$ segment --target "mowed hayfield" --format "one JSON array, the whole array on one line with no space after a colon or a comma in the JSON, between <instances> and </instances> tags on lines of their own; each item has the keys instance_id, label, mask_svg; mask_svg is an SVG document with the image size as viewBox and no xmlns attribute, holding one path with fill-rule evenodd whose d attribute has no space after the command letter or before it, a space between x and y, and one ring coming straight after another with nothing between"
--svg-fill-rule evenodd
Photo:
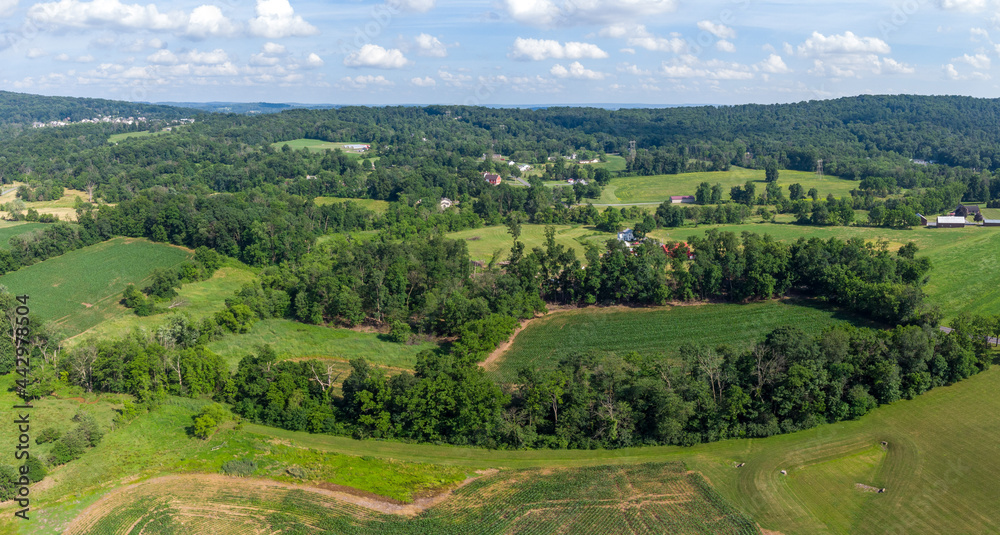
<instances>
[{"instance_id":1,"label":"mowed hayfield","mask_svg":"<svg viewBox=\"0 0 1000 535\"><path fill-rule=\"evenodd\" d=\"M870 241L886 240L893 251L907 242L913 242L921 249L916 255L928 257L932 263L929 281L924 288L928 302L940 306L947 320L963 312L978 314L1000 314L1000 248L1000 227L967 227L963 229L943 229L920 227L902 230L856 226L848 227L833 226L823 227L788 224L750 223L743 225L705 225L653 231L651 236L659 240L685 241L692 236L702 236L710 229L739 233L746 231L771 235L780 240L793 241L801 237L827 239L834 237L841 239L857 237Z\"/></svg>"},{"instance_id":2,"label":"mowed hayfield","mask_svg":"<svg viewBox=\"0 0 1000 535\"><path fill-rule=\"evenodd\" d=\"M733 167L728 171L684 173L680 174L613 178L595 204L620 204L662 202L676 195L695 195L698 185L703 182L707 182L711 185L718 183L723 186L723 199L730 199L730 187L743 185L748 181L754 181L758 193L762 192L766 186L764 170L759 170ZM850 190L858 187L858 182L831 176L820 178L814 173L788 170L780 170L778 182L787 196L789 184L798 183L807 191L815 187L822 198L832 193L837 198L849 195Z\"/></svg>"},{"instance_id":3,"label":"mowed hayfield","mask_svg":"<svg viewBox=\"0 0 1000 535\"><path fill-rule=\"evenodd\" d=\"M542 370L554 369L562 359L568 356L590 352L614 352L620 355L630 351L654 355L675 356L680 346L687 343L713 347L723 344L745 349L778 326L796 325L808 334L817 334L828 326L850 322L853 318L834 309L803 301L772 301L747 304L714 304L641 308L613 307L597 307L563 310L532 320L516 337L508 349L485 367L492 377L500 383L516 382L518 371L523 368Z\"/></svg>"},{"instance_id":4,"label":"mowed hayfield","mask_svg":"<svg viewBox=\"0 0 1000 535\"><path fill-rule=\"evenodd\" d=\"M9 241L12 237L37 231L44 229L48 224L41 223L21 222L16 222L2 221L0 224L0 249L10 250L10 246Z\"/></svg>"},{"instance_id":5,"label":"mowed hayfield","mask_svg":"<svg viewBox=\"0 0 1000 535\"><path fill-rule=\"evenodd\" d=\"M111 494L88 509L65 531L66 535L98 535L182 532L188 535L213 535L217 533L275 533L300 532L307 527L310 533L409 535L439 533L501 534L514 533L581 533L616 535L623 532L647 534L675 533L715 535L749 535L761 532L749 518L732 508L697 474L688 473L682 462L622 466L546 469L525 469L484 474L450 494L443 502L421 511L371 499L362 501L314 489L278 485L262 481L212 476L191 476L154 479Z\"/></svg>"},{"instance_id":6,"label":"mowed hayfield","mask_svg":"<svg viewBox=\"0 0 1000 535\"><path fill-rule=\"evenodd\" d=\"M368 142L328 142L320 140L300 138L301 139L272 143L272 147L278 150L282 149L284 145L288 145L292 150L307 149L313 152L321 152L327 150L334 150L339 149L346 153L360 156L364 153L359 152L355 149L350 149L345 146L348 145L371 144Z\"/></svg>"},{"instance_id":7,"label":"mowed hayfield","mask_svg":"<svg viewBox=\"0 0 1000 535\"><path fill-rule=\"evenodd\" d=\"M465 230L447 234L448 238L466 241L471 259L487 262L500 250L500 260L508 259L513 240L505 225ZM585 244L592 241L601 244L616 236L596 230L593 226L575 225L553 225L556 230L556 242L575 251L578 258L583 259ZM525 251L529 252L535 247L545 247L545 225L522 224L519 240L525 245Z\"/></svg>"},{"instance_id":8,"label":"mowed hayfield","mask_svg":"<svg viewBox=\"0 0 1000 535\"><path fill-rule=\"evenodd\" d=\"M233 265L220 268L207 280L183 284L177 291L178 295L170 302L175 307L165 312L145 317L138 316L120 304L115 305L121 314L111 314L109 318L67 341L69 347L82 340L115 338L124 336L136 329L153 331L173 314L184 314L196 322L225 308L225 300L231 297L245 284L251 282L256 278L254 272L245 266L239 265Z\"/></svg>"},{"instance_id":9,"label":"mowed hayfield","mask_svg":"<svg viewBox=\"0 0 1000 535\"><path fill-rule=\"evenodd\" d=\"M326 359L342 361L346 370L348 360L360 357L380 366L404 369L413 369L416 363L416 356L420 351L437 349L437 344L426 341L410 344L392 343L376 332L361 332L349 329L311 325L283 319L269 319L256 322L248 334L231 334L209 344L208 348L224 357L234 370L239 360L248 354L256 352L258 347L269 343L281 359Z\"/></svg>"},{"instance_id":10,"label":"mowed hayfield","mask_svg":"<svg viewBox=\"0 0 1000 535\"><path fill-rule=\"evenodd\" d=\"M117 303L124 288L131 282L141 287L155 268L173 267L192 257L192 251L183 248L151 242L144 239L117 238L105 242L73 251L1 276L0 283L17 295L28 294L31 311L52 322L67 336L76 335L112 317L130 312Z\"/></svg>"},{"instance_id":11,"label":"mowed hayfield","mask_svg":"<svg viewBox=\"0 0 1000 535\"><path fill-rule=\"evenodd\" d=\"M25 209L32 208L36 210L41 214L50 214L56 216L62 221L76 221L76 212L74 208L77 196L85 202L89 197L85 191L70 189L64 189L64 194L60 199L48 201L25 202ZM0 195L0 204L15 201L17 188L22 184L16 182L9 186L4 186L4 194ZM0 211L0 217L5 219L10 215L6 212Z\"/></svg>"},{"instance_id":12,"label":"mowed hayfield","mask_svg":"<svg viewBox=\"0 0 1000 535\"><path fill-rule=\"evenodd\" d=\"M379 214L385 213L388 209L390 204L388 201L369 199L334 197L315 197L314 202L317 206L321 206L338 203L343 203L348 201Z\"/></svg>"}]
</instances>

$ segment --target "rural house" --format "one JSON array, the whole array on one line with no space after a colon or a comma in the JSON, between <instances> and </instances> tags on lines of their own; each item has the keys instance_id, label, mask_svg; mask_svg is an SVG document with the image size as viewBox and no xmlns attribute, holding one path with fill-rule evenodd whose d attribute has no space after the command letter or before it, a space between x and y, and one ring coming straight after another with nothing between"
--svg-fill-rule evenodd
<instances>
[{"instance_id":1,"label":"rural house","mask_svg":"<svg viewBox=\"0 0 1000 535\"><path fill-rule=\"evenodd\" d=\"M695 203L696 201L695 196L686 195L684 196L670 196L670 200L672 204L689 203Z\"/></svg>"},{"instance_id":2,"label":"rural house","mask_svg":"<svg viewBox=\"0 0 1000 535\"><path fill-rule=\"evenodd\" d=\"M634 234L632 229L628 228L618 233L618 240L623 241L629 242L634 241Z\"/></svg>"},{"instance_id":3,"label":"rural house","mask_svg":"<svg viewBox=\"0 0 1000 535\"><path fill-rule=\"evenodd\" d=\"M486 181L492 185L496 186L500 185L501 181L500 175L486 172L484 172L483 177Z\"/></svg>"},{"instance_id":4,"label":"rural house","mask_svg":"<svg viewBox=\"0 0 1000 535\"><path fill-rule=\"evenodd\" d=\"M966 217L970 215L980 214L980 209L978 205L969 205L959 204L954 211L954 216Z\"/></svg>"}]
</instances>

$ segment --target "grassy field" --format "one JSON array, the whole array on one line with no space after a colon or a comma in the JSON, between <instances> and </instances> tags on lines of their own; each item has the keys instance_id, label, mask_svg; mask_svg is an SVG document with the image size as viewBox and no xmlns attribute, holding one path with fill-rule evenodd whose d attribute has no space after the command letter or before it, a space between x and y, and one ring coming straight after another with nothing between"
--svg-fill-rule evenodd
<instances>
[{"instance_id":1,"label":"grassy field","mask_svg":"<svg viewBox=\"0 0 1000 535\"><path fill-rule=\"evenodd\" d=\"M566 356L591 351L611 351L620 354L631 351L647 354L674 355L680 345L686 342L712 346L727 344L743 348L758 340L778 326L792 324L811 334L818 333L828 326L851 321L848 317L832 309L785 301L746 304L722 304L634 309L621 307L603 308L594 307L553 313L534 320L516 337L513 343L501 357L488 365L488 371L500 382L515 382L519 368L552 369Z\"/></svg>"},{"instance_id":2,"label":"grassy field","mask_svg":"<svg viewBox=\"0 0 1000 535\"><path fill-rule=\"evenodd\" d=\"M48 224L40 223L16 222L2 221L0 224L0 249L10 250L9 241L11 237L28 233L45 228Z\"/></svg>"},{"instance_id":3,"label":"grassy field","mask_svg":"<svg viewBox=\"0 0 1000 535\"><path fill-rule=\"evenodd\" d=\"M140 317L116 302L108 303L109 309L117 309L120 314L109 314L109 318L68 341L69 347L79 341L91 338L100 339L123 336L135 329L153 330L160 325L173 313L185 314L196 321L225 308L225 299L231 297L246 283L254 280L255 275L248 267L221 267L209 280L185 284L178 290L178 296L173 300L180 305L165 313L144 317Z\"/></svg>"},{"instance_id":4,"label":"grassy field","mask_svg":"<svg viewBox=\"0 0 1000 535\"><path fill-rule=\"evenodd\" d=\"M501 258L508 258L513 241L505 225L466 230L448 234L448 238L466 240L471 259L488 262L497 250L502 250ZM611 234L599 231L592 226L574 225L554 225L556 229L556 242L576 251L578 258L582 259L587 242L594 241L602 243L615 237ZM525 251L530 252L533 247L545 247L545 225L522 224L519 241L525 244Z\"/></svg>"},{"instance_id":5,"label":"grassy field","mask_svg":"<svg viewBox=\"0 0 1000 535\"><path fill-rule=\"evenodd\" d=\"M325 150L334 150L339 149L347 153L359 156L363 155L356 150L346 148L346 145L363 144L370 144L367 142L328 142L319 140L299 138L301 139L272 143L272 147L280 151L285 144L294 150L307 149L313 152L321 152Z\"/></svg>"},{"instance_id":6,"label":"grassy field","mask_svg":"<svg viewBox=\"0 0 1000 535\"><path fill-rule=\"evenodd\" d=\"M379 214L385 213L388 209L390 204L388 201L368 199L329 197L318 197L313 200L317 206L321 206L349 201Z\"/></svg>"},{"instance_id":7,"label":"grassy field","mask_svg":"<svg viewBox=\"0 0 1000 535\"><path fill-rule=\"evenodd\" d=\"M76 221L76 213L74 208L76 198L79 197L84 200L88 199L88 195L85 191L69 189L65 189L64 194L60 199L49 201L25 202L25 209L31 208L35 209L41 214L51 214L56 216L63 221ZM0 195L0 204L10 202L16 199L16 187L22 183L15 183L9 186L3 186L7 191L5 195ZM6 212L0 212L0 217L6 218L10 215Z\"/></svg>"},{"instance_id":8,"label":"grassy field","mask_svg":"<svg viewBox=\"0 0 1000 535\"><path fill-rule=\"evenodd\" d=\"M189 250L139 239L117 238L96 245L76 250L31 266L0 276L0 283L6 286L12 293L29 295L31 311L57 324L66 336L76 335L110 318L127 313L117 302L121 293L129 283L141 284L155 268L176 266L193 255Z\"/></svg>"},{"instance_id":9,"label":"grassy field","mask_svg":"<svg viewBox=\"0 0 1000 535\"><path fill-rule=\"evenodd\" d=\"M651 236L662 241L671 240L686 240L691 236L701 236L711 228L738 233L745 231L771 235L781 240L794 240L800 237L827 239L833 237L844 239L858 237L868 240L887 240L891 250L911 241L917 244L920 249L917 256L927 256L933 262L929 281L925 288L928 302L939 305L946 318L952 318L964 310L973 313L1000 314L1000 257L995 253L1000 247L1000 227L952 229L941 229L921 227L905 230L864 227L819 227L788 224L750 223L743 225L705 225L672 229L662 229L652 232Z\"/></svg>"},{"instance_id":10,"label":"grassy field","mask_svg":"<svg viewBox=\"0 0 1000 535\"><path fill-rule=\"evenodd\" d=\"M271 319L257 322L248 334L230 335L209 344L208 348L222 356L235 368L240 359L260 345L269 342L282 359L330 359L342 361L346 369L346 361L360 356L375 364L394 368L413 369L416 363L416 354L426 349L436 349L437 345L429 341L413 345L393 343L382 339L378 333L311 325L283 319Z\"/></svg>"},{"instance_id":11,"label":"grassy field","mask_svg":"<svg viewBox=\"0 0 1000 535\"><path fill-rule=\"evenodd\" d=\"M758 193L765 188L764 171L733 167L727 172L702 172L640 177L627 177L613 178L595 204L619 204L661 202L673 195L694 195L700 182L707 182L712 185L719 183L723 188L723 199L729 199L730 187L744 184L749 180L756 182ZM823 198L831 192L836 198L848 195L850 190L857 188L857 182L830 176L820 179L813 173L788 170L780 170L778 183L786 193L789 184L798 183L807 191L814 186Z\"/></svg>"},{"instance_id":12,"label":"grassy field","mask_svg":"<svg viewBox=\"0 0 1000 535\"><path fill-rule=\"evenodd\" d=\"M309 533L375 533L391 535L445 533L505 534L510 533L558 533L619 534L625 528L631 533L675 533L715 535L760 533L753 522L730 507L698 475L687 473L682 463L654 463L634 466L544 470L528 469L486 475L454 492L447 501L413 517L376 511L314 492L232 479L224 481L175 477L160 484L145 483L107 497L67 530L66 534L163 533L172 528L190 535L224 533L286 533L285 529L309 526ZM246 515L248 508L257 514Z\"/></svg>"}]
</instances>

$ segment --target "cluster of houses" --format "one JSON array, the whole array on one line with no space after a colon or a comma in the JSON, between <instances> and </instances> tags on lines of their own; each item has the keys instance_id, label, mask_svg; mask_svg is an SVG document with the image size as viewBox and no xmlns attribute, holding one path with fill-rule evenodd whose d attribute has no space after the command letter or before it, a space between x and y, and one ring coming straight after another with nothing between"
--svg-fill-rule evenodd
<instances>
[{"instance_id":1,"label":"cluster of houses","mask_svg":"<svg viewBox=\"0 0 1000 535\"><path fill-rule=\"evenodd\" d=\"M659 244L665 253L672 258L682 255L692 260L695 258L694 251L688 243L684 242L678 242L671 244ZM631 251L634 246L638 245L644 240L636 240L633 229L628 228L618 233L618 240L624 242Z\"/></svg>"},{"instance_id":2,"label":"cluster of houses","mask_svg":"<svg viewBox=\"0 0 1000 535\"><path fill-rule=\"evenodd\" d=\"M355 152L362 153L370 149L370 144L345 144L344 147L347 150L353 151Z\"/></svg>"},{"instance_id":3,"label":"cluster of houses","mask_svg":"<svg viewBox=\"0 0 1000 535\"><path fill-rule=\"evenodd\" d=\"M978 205L969 205L959 204L956 209L947 215L939 216L933 221L929 220L926 216L918 213L922 226L940 228L963 228L967 226L1000 226L1000 220L996 219L985 219L982 214ZM966 219L971 215L973 218L974 222L970 222Z\"/></svg>"}]
</instances>

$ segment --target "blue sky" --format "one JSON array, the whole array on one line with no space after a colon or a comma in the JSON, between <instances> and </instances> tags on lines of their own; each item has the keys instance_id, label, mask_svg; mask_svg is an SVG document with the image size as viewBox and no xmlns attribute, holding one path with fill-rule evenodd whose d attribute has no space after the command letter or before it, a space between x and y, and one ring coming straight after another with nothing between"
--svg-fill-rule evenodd
<instances>
[{"instance_id":1,"label":"blue sky","mask_svg":"<svg viewBox=\"0 0 1000 535\"><path fill-rule=\"evenodd\" d=\"M592 103L715 104L790 102L871 93L958 94L997 97L1000 60L1000 0L788 1L731 0L714 2L683 0L415 0L353 1L273 0L178 0L167 3L121 0L0 0L0 90L146 101L257 101L353 104L573 104Z\"/></svg>"}]
</instances>

